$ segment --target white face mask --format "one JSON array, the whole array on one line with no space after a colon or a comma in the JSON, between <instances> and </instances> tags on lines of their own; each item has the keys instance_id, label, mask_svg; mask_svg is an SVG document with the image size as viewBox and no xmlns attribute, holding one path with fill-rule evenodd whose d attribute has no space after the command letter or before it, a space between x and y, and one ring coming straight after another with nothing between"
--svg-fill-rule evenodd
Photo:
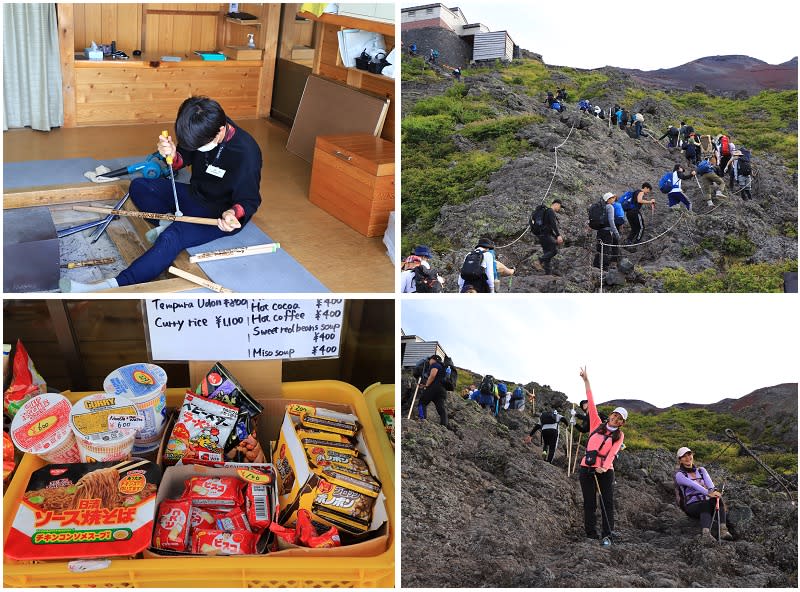
<instances>
[{"instance_id":1,"label":"white face mask","mask_svg":"<svg viewBox=\"0 0 800 592\"><path fill-rule=\"evenodd\" d=\"M197 148L198 151L203 152L207 152L212 150L219 145L214 141L211 142L203 146Z\"/></svg>"}]
</instances>

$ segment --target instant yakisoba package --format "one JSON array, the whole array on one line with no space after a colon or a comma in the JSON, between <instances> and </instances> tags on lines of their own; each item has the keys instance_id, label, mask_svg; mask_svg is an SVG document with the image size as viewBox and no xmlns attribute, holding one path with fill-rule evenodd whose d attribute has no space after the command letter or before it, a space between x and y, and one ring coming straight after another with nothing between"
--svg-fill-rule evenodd
<instances>
[{"instance_id":1,"label":"instant yakisoba package","mask_svg":"<svg viewBox=\"0 0 800 592\"><path fill-rule=\"evenodd\" d=\"M16 560L78 559L85 558L135 555L148 546L152 535L156 504L156 495L161 479L161 471L156 464L142 459L134 458L123 462L55 464L48 465L32 473L3 549L6 556Z\"/></svg>"}]
</instances>

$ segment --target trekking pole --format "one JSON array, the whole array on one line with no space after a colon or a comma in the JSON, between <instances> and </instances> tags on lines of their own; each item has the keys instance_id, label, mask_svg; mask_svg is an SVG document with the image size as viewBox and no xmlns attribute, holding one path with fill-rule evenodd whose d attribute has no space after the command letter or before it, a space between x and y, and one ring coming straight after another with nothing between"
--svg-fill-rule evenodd
<instances>
[{"instance_id":1,"label":"trekking pole","mask_svg":"<svg viewBox=\"0 0 800 592\"><path fill-rule=\"evenodd\" d=\"M580 443L582 438L582 434L579 434L579 436L577 444L575 449L575 453L573 461L572 471L573 475L576 469L578 454L579 453Z\"/></svg>"},{"instance_id":2,"label":"trekking pole","mask_svg":"<svg viewBox=\"0 0 800 592\"><path fill-rule=\"evenodd\" d=\"M411 407L409 413L407 417L410 421L411 414L413 413L415 400L421 382L421 378L422 377L418 378L417 384L412 398Z\"/></svg>"},{"instance_id":3,"label":"trekking pole","mask_svg":"<svg viewBox=\"0 0 800 592\"><path fill-rule=\"evenodd\" d=\"M603 281L604 259L604 244L602 240L598 236L598 240L600 240L601 251L600 252L601 255L600 260L600 288L599 293L603 294Z\"/></svg>"},{"instance_id":4,"label":"trekking pole","mask_svg":"<svg viewBox=\"0 0 800 592\"><path fill-rule=\"evenodd\" d=\"M570 470L572 458L572 449L574 418L574 411L575 405L573 402L572 408L573 414L570 419L570 428L569 435L567 439L567 465L566 467L568 476L570 474Z\"/></svg>"},{"instance_id":5,"label":"trekking pole","mask_svg":"<svg viewBox=\"0 0 800 592\"><path fill-rule=\"evenodd\" d=\"M613 535L608 518L606 513L607 511L603 496L602 495L596 473L593 473L596 485L597 492L599 496L601 504L601 515L605 521L606 528L608 529L609 534L608 539L613 541Z\"/></svg>"}]
</instances>

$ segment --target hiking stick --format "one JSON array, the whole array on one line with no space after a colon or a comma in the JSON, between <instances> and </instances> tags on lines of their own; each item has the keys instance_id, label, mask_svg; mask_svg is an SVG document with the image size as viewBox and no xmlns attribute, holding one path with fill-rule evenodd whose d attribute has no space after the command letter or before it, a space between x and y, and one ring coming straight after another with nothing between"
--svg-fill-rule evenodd
<instances>
[{"instance_id":1,"label":"hiking stick","mask_svg":"<svg viewBox=\"0 0 800 592\"><path fill-rule=\"evenodd\" d=\"M417 384L412 399L411 405L409 413L407 417L410 421L411 414L413 413L414 405L417 393L421 382L421 378L422 377L418 378Z\"/></svg>"},{"instance_id":2,"label":"hiking stick","mask_svg":"<svg viewBox=\"0 0 800 592\"><path fill-rule=\"evenodd\" d=\"M570 429L569 434L567 440L567 463L566 467L568 476L570 474L570 470L572 458L571 450L572 452L573 431L574 423L572 423L574 420L574 411L575 405L574 402L572 406L573 414L570 420Z\"/></svg>"},{"instance_id":3,"label":"hiking stick","mask_svg":"<svg viewBox=\"0 0 800 592\"><path fill-rule=\"evenodd\" d=\"M167 271L172 274L219 293L232 293L233 290L224 287L219 284L172 266L170 266Z\"/></svg>"},{"instance_id":4,"label":"hiking stick","mask_svg":"<svg viewBox=\"0 0 800 592\"><path fill-rule=\"evenodd\" d=\"M605 521L605 524L608 530L609 535L608 538L613 541L613 535L609 520L608 520L606 512L607 512L606 506L601 491L598 478L596 473L593 473L596 485L597 492L599 496L601 504L601 515Z\"/></svg>"},{"instance_id":5,"label":"hiking stick","mask_svg":"<svg viewBox=\"0 0 800 592\"><path fill-rule=\"evenodd\" d=\"M217 220L215 219L190 216L177 216L170 214L154 213L114 209L90 206L73 206L73 210L79 211L99 213L107 215L172 221L200 224L212 226L217 226Z\"/></svg>"},{"instance_id":6,"label":"hiking stick","mask_svg":"<svg viewBox=\"0 0 800 592\"><path fill-rule=\"evenodd\" d=\"M579 453L580 443L582 438L582 434L579 434L578 442L577 442L575 450L575 455L573 460L572 473L574 474L575 470L576 470L578 454Z\"/></svg>"}]
</instances>

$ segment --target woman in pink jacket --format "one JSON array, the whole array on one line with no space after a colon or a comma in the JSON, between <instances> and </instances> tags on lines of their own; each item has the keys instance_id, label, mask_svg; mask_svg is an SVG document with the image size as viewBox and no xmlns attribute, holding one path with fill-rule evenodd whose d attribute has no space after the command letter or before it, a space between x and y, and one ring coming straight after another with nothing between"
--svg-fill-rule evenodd
<instances>
[{"instance_id":1,"label":"woman in pink jacket","mask_svg":"<svg viewBox=\"0 0 800 592\"><path fill-rule=\"evenodd\" d=\"M590 426L590 433L586 446L586 453L578 473L584 501L584 524L587 537L600 538L603 546L611 545L614 520L613 486L614 482L613 462L623 443L624 435L621 430L627 419L627 410L618 406L611 414L607 422L602 422L596 408L586 369L581 367L580 373L585 385ZM602 520L601 531L599 537L596 528L597 495L599 494Z\"/></svg>"}]
</instances>

